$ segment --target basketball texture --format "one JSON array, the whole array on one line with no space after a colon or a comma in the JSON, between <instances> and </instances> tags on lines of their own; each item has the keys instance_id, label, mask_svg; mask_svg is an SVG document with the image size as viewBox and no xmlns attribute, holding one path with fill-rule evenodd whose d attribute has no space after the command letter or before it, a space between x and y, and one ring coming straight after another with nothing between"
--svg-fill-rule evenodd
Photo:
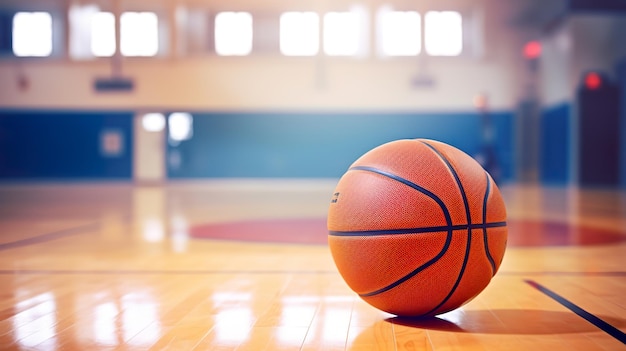
<instances>
[{"instance_id":1,"label":"basketball texture","mask_svg":"<svg viewBox=\"0 0 626 351\"><path fill-rule=\"evenodd\" d=\"M400 316L437 315L457 308L474 298L486 287L499 268L506 248L507 234L505 205L496 185L488 173L472 157L449 145L432 140L417 139L392 141L368 152L355 161L339 181L332 198L328 214L329 246L338 270L348 285L363 299L376 308Z\"/></svg>"}]
</instances>

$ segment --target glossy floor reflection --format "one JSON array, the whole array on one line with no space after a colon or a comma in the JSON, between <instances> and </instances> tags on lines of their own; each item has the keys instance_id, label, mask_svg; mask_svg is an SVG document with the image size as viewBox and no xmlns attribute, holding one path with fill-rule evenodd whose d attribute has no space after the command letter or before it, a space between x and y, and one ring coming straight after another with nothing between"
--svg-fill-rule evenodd
<instances>
[{"instance_id":1,"label":"glossy floor reflection","mask_svg":"<svg viewBox=\"0 0 626 351\"><path fill-rule=\"evenodd\" d=\"M499 272L484 292L462 308L431 319L406 319L380 312L359 299L342 281L324 244L284 243L261 240L231 240L227 237L209 239L190 236L190 229L213 224L324 218L333 182L309 182L279 183L269 181L258 183L213 183L177 184L161 187L137 187L121 184L45 185L0 186L0 349L5 350L474 350L617 350L625 344L525 282L532 279L622 332L626 331L626 260L626 197L625 193L513 187L503 187L511 221L532 224L517 231ZM592 242L579 240L582 227ZM612 238L601 242L595 232Z\"/></svg>"}]
</instances>

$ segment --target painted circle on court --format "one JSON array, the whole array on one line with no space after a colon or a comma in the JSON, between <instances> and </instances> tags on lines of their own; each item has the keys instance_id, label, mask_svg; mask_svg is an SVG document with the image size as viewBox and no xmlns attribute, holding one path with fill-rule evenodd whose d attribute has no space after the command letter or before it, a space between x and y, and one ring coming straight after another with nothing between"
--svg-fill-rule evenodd
<instances>
[{"instance_id":1,"label":"painted circle on court","mask_svg":"<svg viewBox=\"0 0 626 351\"><path fill-rule=\"evenodd\" d=\"M191 238L268 243L304 244L323 245L327 244L327 235L326 218L294 218L290 219L262 219L203 224L190 227L190 234ZM510 220L506 223L508 227L508 247L581 246L604 245L626 241L626 232L552 221L520 220Z\"/></svg>"}]
</instances>

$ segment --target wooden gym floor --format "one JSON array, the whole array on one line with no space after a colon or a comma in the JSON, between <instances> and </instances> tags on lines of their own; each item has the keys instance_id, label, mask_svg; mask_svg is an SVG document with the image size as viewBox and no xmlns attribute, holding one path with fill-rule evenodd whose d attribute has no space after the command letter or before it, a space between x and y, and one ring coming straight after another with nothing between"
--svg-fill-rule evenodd
<instances>
[{"instance_id":1,"label":"wooden gym floor","mask_svg":"<svg viewBox=\"0 0 626 351\"><path fill-rule=\"evenodd\" d=\"M0 349L49 350L347 350L625 350L626 321L626 195L622 192L512 186L502 187L508 208L511 233L503 265L486 290L468 304L452 312L426 320L403 319L375 310L352 293L337 273L324 240L324 220L335 181L264 181L176 183L165 186L140 186L113 184L0 185ZM305 239L298 242L300 227Z\"/></svg>"}]
</instances>

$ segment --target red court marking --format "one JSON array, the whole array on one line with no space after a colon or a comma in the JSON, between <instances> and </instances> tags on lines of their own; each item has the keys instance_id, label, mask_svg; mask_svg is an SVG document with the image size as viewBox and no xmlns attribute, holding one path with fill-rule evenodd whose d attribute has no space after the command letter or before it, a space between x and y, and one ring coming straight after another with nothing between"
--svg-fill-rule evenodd
<instances>
[{"instance_id":1,"label":"red court marking","mask_svg":"<svg viewBox=\"0 0 626 351\"><path fill-rule=\"evenodd\" d=\"M311 244L327 244L327 232L326 219L320 218L297 218L290 219L249 220L245 221L197 225L189 229L191 238L243 241L252 242ZM601 245L626 241L626 232L615 231L548 221L507 220L509 230L508 247L577 246Z\"/></svg>"},{"instance_id":2,"label":"red court marking","mask_svg":"<svg viewBox=\"0 0 626 351\"><path fill-rule=\"evenodd\" d=\"M316 244L327 244L327 232L326 219L315 218L309 219L298 218L294 219L253 220L223 223L218 223L201 225L190 228L190 236L194 238L230 240L258 242L285 243Z\"/></svg>"},{"instance_id":3,"label":"red court marking","mask_svg":"<svg viewBox=\"0 0 626 351\"><path fill-rule=\"evenodd\" d=\"M626 232L582 226L573 225L567 223L547 221L508 221L509 232L508 245L515 247L557 246L585 246L609 244L626 241Z\"/></svg>"}]
</instances>

